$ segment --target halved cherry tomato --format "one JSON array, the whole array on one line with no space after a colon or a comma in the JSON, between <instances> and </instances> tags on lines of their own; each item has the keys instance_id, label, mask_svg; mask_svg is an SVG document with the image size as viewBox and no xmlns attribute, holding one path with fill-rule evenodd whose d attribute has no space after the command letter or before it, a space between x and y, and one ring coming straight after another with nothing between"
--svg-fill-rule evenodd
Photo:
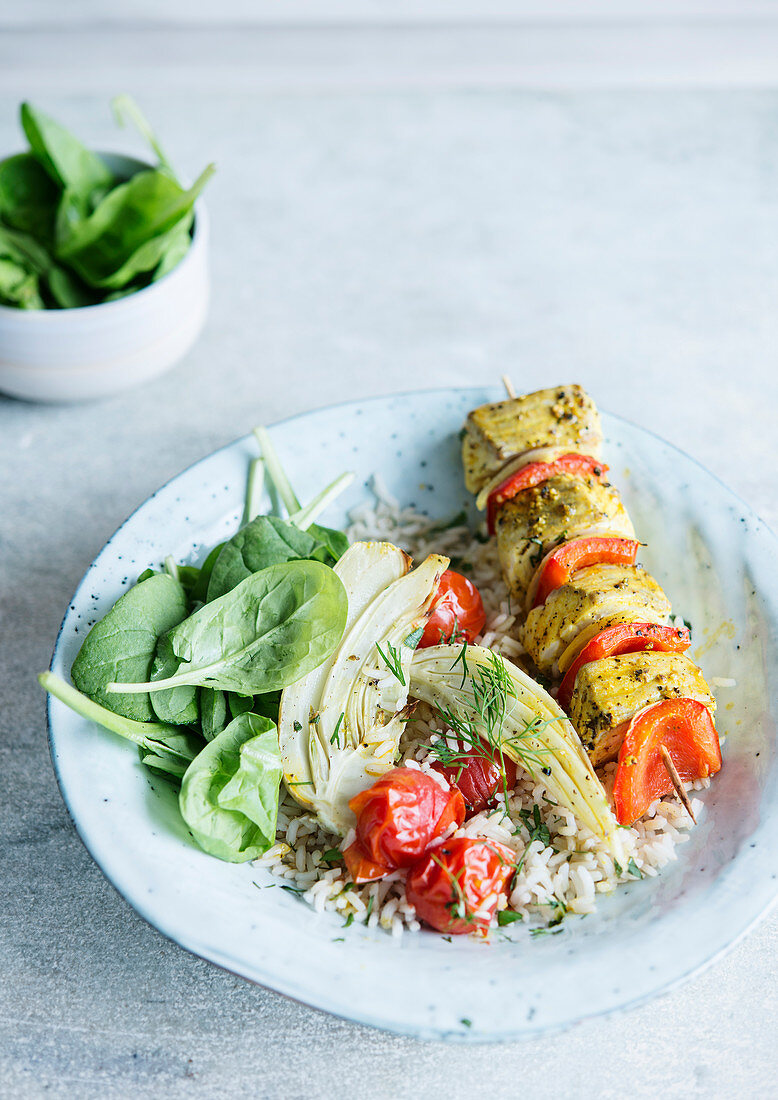
<instances>
[{"instance_id":1,"label":"halved cherry tomato","mask_svg":"<svg viewBox=\"0 0 778 1100\"><path fill-rule=\"evenodd\" d=\"M625 623L608 627L593 637L584 647L567 670L557 694L557 702L567 712L572 697L576 677L581 667L593 661L623 654L650 650L682 653L692 644L690 632L687 627L679 628L643 622Z\"/></svg>"},{"instance_id":2,"label":"halved cherry tomato","mask_svg":"<svg viewBox=\"0 0 778 1100\"><path fill-rule=\"evenodd\" d=\"M450 934L461 934L486 929L493 918L500 896L504 893L515 866L516 854L496 841L461 837L452 839L433 849L411 869L406 884L406 898L414 906L418 918L438 931Z\"/></svg>"},{"instance_id":3,"label":"halved cherry tomato","mask_svg":"<svg viewBox=\"0 0 778 1100\"><path fill-rule=\"evenodd\" d=\"M535 591L532 608L544 604L550 593L568 582L575 571L596 564L634 564L640 544L636 541L614 537L582 537L566 542L550 551L543 559L538 568L534 585Z\"/></svg>"},{"instance_id":4,"label":"halved cherry tomato","mask_svg":"<svg viewBox=\"0 0 778 1100\"><path fill-rule=\"evenodd\" d=\"M473 643L482 630L486 622L486 616L479 591L471 581L455 571L447 570L441 575L434 608L428 620L418 648L437 645L448 641Z\"/></svg>"},{"instance_id":5,"label":"halved cherry tomato","mask_svg":"<svg viewBox=\"0 0 778 1100\"><path fill-rule=\"evenodd\" d=\"M440 783L427 774L407 767L397 767L385 774L371 787L352 798L348 804L357 817L356 840L343 853L346 865L355 882L372 881L400 867L409 866L425 853L432 841L443 833L451 823L461 824L465 815L464 799L457 789L444 790Z\"/></svg>"},{"instance_id":6,"label":"halved cherry tomato","mask_svg":"<svg viewBox=\"0 0 778 1100\"><path fill-rule=\"evenodd\" d=\"M464 799L468 817L487 807L506 785L509 792L516 786L516 764L507 756L503 756L504 776L497 762L477 753L464 755L457 763L451 765L433 764L433 768L445 776L450 785L460 791Z\"/></svg>"},{"instance_id":7,"label":"halved cherry tomato","mask_svg":"<svg viewBox=\"0 0 778 1100\"><path fill-rule=\"evenodd\" d=\"M560 474L584 477L594 476L605 482L604 474L609 467L590 456L577 453L567 453L549 463L530 463L514 473L492 491L487 502L487 522L489 534L494 534L496 513L500 505L513 498L520 492Z\"/></svg>"},{"instance_id":8,"label":"halved cherry tomato","mask_svg":"<svg viewBox=\"0 0 778 1100\"><path fill-rule=\"evenodd\" d=\"M630 825L644 814L655 800L674 789L660 752L662 745L667 750L682 780L686 782L712 775L719 771L722 762L718 737L709 709L697 700L685 698L664 700L639 712L629 722L619 754L613 790L614 807L619 824Z\"/></svg>"}]
</instances>

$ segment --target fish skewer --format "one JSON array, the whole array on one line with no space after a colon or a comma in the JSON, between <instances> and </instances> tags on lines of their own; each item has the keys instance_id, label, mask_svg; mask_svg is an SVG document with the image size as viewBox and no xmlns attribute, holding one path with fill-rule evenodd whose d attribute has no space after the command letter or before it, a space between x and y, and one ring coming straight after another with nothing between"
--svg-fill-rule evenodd
<instances>
[{"instance_id":1,"label":"fish skewer","mask_svg":"<svg viewBox=\"0 0 778 1100\"><path fill-rule=\"evenodd\" d=\"M567 385L517 396L509 377L502 376L508 399L474 409L465 421L463 459L467 487L476 494L477 507L486 508L489 528L496 536L502 571L510 592L528 610L520 639L540 672L558 681L576 661L567 686L569 716L596 766L618 755L630 718L665 699L697 700L714 716L716 703L698 667L679 651L689 644L646 641L650 631L670 632L671 604L655 580L637 564L609 564L608 557L583 562L552 586L539 583L560 547L620 544L634 538L634 530L616 489L604 477L607 468L600 463L601 431L597 409L581 386ZM628 639L621 647L590 655L588 650L613 627L621 624ZM691 808L670 753L662 743L661 759L673 786L689 813Z\"/></svg>"}]
</instances>

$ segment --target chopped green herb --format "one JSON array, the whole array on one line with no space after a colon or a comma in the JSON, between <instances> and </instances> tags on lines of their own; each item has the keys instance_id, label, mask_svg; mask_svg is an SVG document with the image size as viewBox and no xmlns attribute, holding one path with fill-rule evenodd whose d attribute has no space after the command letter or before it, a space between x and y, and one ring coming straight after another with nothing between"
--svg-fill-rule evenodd
<instances>
[{"instance_id":1,"label":"chopped green herb","mask_svg":"<svg viewBox=\"0 0 778 1100\"><path fill-rule=\"evenodd\" d=\"M387 652L385 653L380 644L376 643L376 648L390 672L399 682L404 688L406 684L405 676L402 668L399 650L394 647L391 643L387 642Z\"/></svg>"},{"instance_id":2,"label":"chopped green herb","mask_svg":"<svg viewBox=\"0 0 778 1100\"><path fill-rule=\"evenodd\" d=\"M497 922L499 926L504 926L522 920L522 915L515 911L506 909L497 913Z\"/></svg>"},{"instance_id":3,"label":"chopped green herb","mask_svg":"<svg viewBox=\"0 0 778 1100\"><path fill-rule=\"evenodd\" d=\"M472 1021L468 1018L461 1018L460 1023L464 1026L469 1028L472 1027Z\"/></svg>"},{"instance_id":4,"label":"chopped green herb","mask_svg":"<svg viewBox=\"0 0 778 1100\"><path fill-rule=\"evenodd\" d=\"M339 862L343 857L341 851L337 849L330 849L322 853L321 860L330 863Z\"/></svg>"},{"instance_id":5,"label":"chopped green herb","mask_svg":"<svg viewBox=\"0 0 778 1100\"><path fill-rule=\"evenodd\" d=\"M302 729L302 725L299 721L295 720L294 719L293 726L295 732L300 732Z\"/></svg>"},{"instance_id":6,"label":"chopped green herb","mask_svg":"<svg viewBox=\"0 0 778 1100\"><path fill-rule=\"evenodd\" d=\"M638 867L633 857L631 857L628 863L627 868L628 872L641 880L643 877L643 873Z\"/></svg>"},{"instance_id":7,"label":"chopped green herb","mask_svg":"<svg viewBox=\"0 0 778 1100\"><path fill-rule=\"evenodd\" d=\"M298 896L300 896L306 892L303 889L289 885L281 884L281 889Z\"/></svg>"},{"instance_id":8,"label":"chopped green herb","mask_svg":"<svg viewBox=\"0 0 778 1100\"><path fill-rule=\"evenodd\" d=\"M614 867L618 876L621 876L623 873L623 869L621 865L618 861L614 859Z\"/></svg>"},{"instance_id":9,"label":"chopped green herb","mask_svg":"<svg viewBox=\"0 0 778 1100\"><path fill-rule=\"evenodd\" d=\"M556 924L547 926L535 928L530 931L530 934L533 938L544 935L553 935L558 934L564 930Z\"/></svg>"},{"instance_id":10,"label":"chopped green herb","mask_svg":"<svg viewBox=\"0 0 778 1100\"><path fill-rule=\"evenodd\" d=\"M403 645L410 649L415 650L418 646L424 632L424 627L422 626L407 635L403 641Z\"/></svg>"},{"instance_id":11,"label":"chopped green herb","mask_svg":"<svg viewBox=\"0 0 778 1100\"><path fill-rule=\"evenodd\" d=\"M345 716L344 712L341 712L337 721L334 731L330 740L330 744L337 744L340 749L339 731L342 723Z\"/></svg>"},{"instance_id":12,"label":"chopped green herb","mask_svg":"<svg viewBox=\"0 0 778 1100\"><path fill-rule=\"evenodd\" d=\"M367 925L373 910L375 898L371 896L368 901L366 913L364 920L364 924Z\"/></svg>"},{"instance_id":13,"label":"chopped green herb","mask_svg":"<svg viewBox=\"0 0 778 1100\"><path fill-rule=\"evenodd\" d=\"M350 927L354 921L354 913L350 912L345 919L343 927L346 928Z\"/></svg>"},{"instance_id":14,"label":"chopped green herb","mask_svg":"<svg viewBox=\"0 0 778 1100\"><path fill-rule=\"evenodd\" d=\"M345 938L341 937L336 937L338 938L333 938L332 942L341 943L345 942Z\"/></svg>"}]
</instances>

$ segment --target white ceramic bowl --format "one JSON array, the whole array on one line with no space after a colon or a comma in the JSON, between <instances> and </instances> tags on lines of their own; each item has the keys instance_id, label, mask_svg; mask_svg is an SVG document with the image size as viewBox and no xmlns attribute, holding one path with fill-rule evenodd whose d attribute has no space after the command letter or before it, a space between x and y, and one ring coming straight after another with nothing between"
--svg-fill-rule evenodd
<instances>
[{"instance_id":1,"label":"white ceramic bowl","mask_svg":"<svg viewBox=\"0 0 778 1100\"><path fill-rule=\"evenodd\" d=\"M147 381L169 369L185 355L200 334L207 312L209 289L207 256L208 244L208 220L201 202L197 204L191 247L176 268L158 282L114 302L72 309L29 311L0 306L0 390L16 397L38 401L77 401L109 396ZM134 158L110 154L100 154L118 176L127 176L148 165Z\"/></svg>"},{"instance_id":2,"label":"white ceramic bowl","mask_svg":"<svg viewBox=\"0 0 778 1100\"><path fill-rule=\"evenodd\" d=\"M568 917L555 934L534 938L520 925L503 928L488 947L468 936L447 941L433 932L408 933L400 939L328 912L319 914L256 866L222 863L196 848L181 818L174 793L145 773L133 747L88 723L53 698L48 702L52 756L65 801L86 846L111 882L145 919L187 950L290 996L348 1018L415 1036L471 1041L528 1037L644 1001L706 965L740 938L775 899L778 888L778 745L774 732L778 691L778 588L775 538L748 508L693 461L653 435L605 414L605 456L641 538L648 542L640 557L694 628L694 649L708 677L733 678L737 686L721 690L718 728L727 734L722 770L706 793L698 825L659 877L623 885L585 918ZM367 500L363 481L375 471L403 506L413 504L442 520L474 505L462 482L458 432L468 410L500 395L496 390L470 389L384 397L305 414L270 430L289 477L304 500L349 467L359 476L323 522L342 524L347 510ZM250 435L204 459L152 495L115 534L89 569L65 616L51 667L66 679L88 624L103 616L139 572L171 553L178 561L197 561L238 526L249 460L258 452Z\"/></svg>"}]
</instances>

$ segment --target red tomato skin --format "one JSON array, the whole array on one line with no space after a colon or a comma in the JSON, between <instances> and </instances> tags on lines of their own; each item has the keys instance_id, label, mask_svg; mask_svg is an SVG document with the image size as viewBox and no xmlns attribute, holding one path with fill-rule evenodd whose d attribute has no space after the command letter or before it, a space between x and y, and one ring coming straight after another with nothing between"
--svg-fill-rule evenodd
<instances>
[{"instance_id":1,"label":"red tomato skin","mask_svg":"<svg viewBox=\"0 0 778 1100\"><path fill-rule=\"evenodd\" d=\"M503 791L503 776L497 763L479 754L472 754L468 758L447 766L439 763L433 764L433 769L443 774L451 786L457 788L463 796L468 817L480 812L492 803L496 795ZM508 757L504 755L505 782L509 792L516 786L516 764Z\"/></svg>"},{"instance_id":2,"label":"red tomato skin","mask_svg":"<svg viewBox=\"0 0 778 1100\"><path fill-rule=\"evenodd\" d=\"M678 628L645 622L636 622L608 627L593 637L584 647L567 670L558 690L557 701L566 712L569 707L578 673L585 664L604 658L634 652L649 651L684 652L691 645L691 635L688 627Z\"/></svg>"},{"instance_id":3,"label":"red tomato skin","mask_svg":"<svg viewBox=\"0 0 778 1100\"><path fill-rule=\"evenodd\" d=\"M544 604L551 592L567 583L574 572L587 566L601 563L616 564L634 564L640 544L638 541L611 537L585 537L571 540L554 549L547 554L538 567L534 598L532 604L533 608Z\"/></svg>"},{"instance_id":4,"label":"red tomato skin","mask_svg":"<svg viewBox=\"0 0 778 1100\"><path fill-rule=\"evenodd\" d=\"M469 579L452 570L447 570L441 575L434 607L425 627L419 646L423 648L440 644L449 640L460 643L466 639L470 645L481 633L487 620L479 590Z\"/></svg>"},{"instance_id":5,"label":"red tomato skin","mask_svg":"<svg viewBox=\"0 0 778 1100\"><path fill-rule=\"evenodd\" d=\"M549 463L531 463L517 471L492 491L487 502L487 525L489 534L494 536L496 515L500 505L511 499L520 492L539 484L554 476L561 474L583 477L594 476L605 482L604 474L608 471L609 467L587 455L572 452L563 455Z\"/></svg>"},{"instance_id":6,"label":"red tomato skin","mask_svg":"<svg viewBox=\"0 0 778 1100\"><path fill-rule=\"evenodd\" d=\"M644 815L654 800L674 790L660 753L660 747L665 746L683 782L713 775L721 769L722 761L718 737L709 709L699 701L687 698L664 700L639 712L629 721L619 754L613 789L613 797L616 816L620 824L630 825Z\"/></svg>"},{"instance_id":7,"label":"red tomato skin","mask_svg":"<svg viewBox=\"0 0 778 1100\"><path fill-rule=\"evenodd\" d=\"M434 839L441 835L451 823L461 824L465 815L465 805L461 793L455 789L447 791L432 777L416 769L397 767L388 772L371 787L355 796L349 803L357 818L356 841L343 852L347 866L355 881L370 881L398 868L409 866L422 856Z\"/></svg>"},{"instance_id":8,"label":"red tomato skin","mask_svg":"<svg viewBox=\"0 0 778 1100\"><path fill-rule=\"evenodd\" d=\"M457 935L486 930L493 918L500 897L505 891L515 866L515 852L494 841L470 838L453 838L432 850L411 869L406 882L406 897L415 908L417 917L438 932Z\"/></svg>"}]
</instances>

